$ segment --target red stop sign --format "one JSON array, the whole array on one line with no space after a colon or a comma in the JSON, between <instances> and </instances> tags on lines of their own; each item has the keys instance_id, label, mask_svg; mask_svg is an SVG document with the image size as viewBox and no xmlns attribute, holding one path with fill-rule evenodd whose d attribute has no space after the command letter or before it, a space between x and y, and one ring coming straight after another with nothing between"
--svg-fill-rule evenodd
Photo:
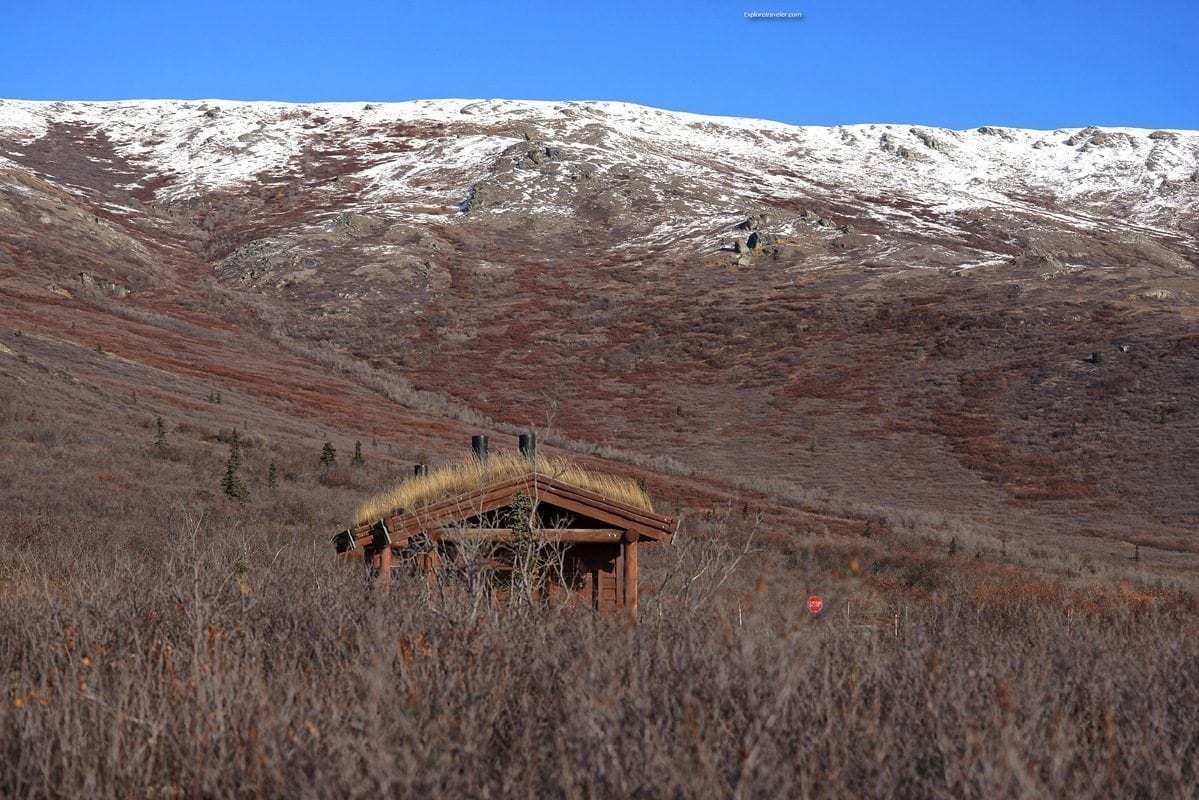
<instances>
[{"instance_id":1,"label":"red stop sign","mask_svg":"<svg viewBox=\"0 0 1199 800\"><path fill-rule=\"evenodd\" d=\"M810 613L814 615L820 613L823 608L823 601L821 597L817 595L811 595L807 601L807 607Z\"/></svg>"}]
</instances>

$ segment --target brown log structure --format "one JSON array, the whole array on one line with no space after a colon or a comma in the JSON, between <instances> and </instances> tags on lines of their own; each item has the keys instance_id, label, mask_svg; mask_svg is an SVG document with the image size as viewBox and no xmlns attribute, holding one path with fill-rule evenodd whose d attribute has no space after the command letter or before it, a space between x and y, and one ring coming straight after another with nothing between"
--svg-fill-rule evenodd
<instances>
[{"instance_id":1,"label":"brown log structure","mask_svg":"<svg viewBox=\"0 0 1199 800\"><path fill-rule=\"evenodd\" d=\"M418 509L395 509L381 519L336 534L332 541L341 559L365 561L367 572L386 588L401 562L433 584L444 561L453 561L456 549L470 543L504 543L516 541L519 534L511 528L493 526L521 494L533 502L532 518L541 522L562 517L570 519L569 528L545 523L523 534L560 549L566 578L552 586L551 595L584 601L597 611L622 609L634 616L638 611L640 545L672 541L676 524L671 518L613 500L535 471L527 475L482 486L476 490L436 502ZM505 565L492 561L493 568L503 571Z\"/></svg>"},{"instance_id":2,"label":"brown log structure","mask_svg":"<svg viewBox=\"0 0 1199 800\"><path fill-rule=\"evenodd\" d=\"M635 535L626 539L624 546L624 605L631 615L636 616L638 605L639 559L639 537Z\"/></svg>"}]
</instances>

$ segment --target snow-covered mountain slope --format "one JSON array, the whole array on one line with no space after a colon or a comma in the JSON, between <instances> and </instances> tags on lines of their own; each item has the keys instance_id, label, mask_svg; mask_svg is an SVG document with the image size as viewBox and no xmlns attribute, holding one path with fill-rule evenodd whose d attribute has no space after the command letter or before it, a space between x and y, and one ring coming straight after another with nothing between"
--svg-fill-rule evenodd
<instances>
[{"instance_id":1,"label":"snow-covered mountain slope","mask_svg":"<svg viewBox=\"0 0 1199 800\"><path fill-rule=\"evenodd\" d=\"M550 241L583 257L634 260L668 252L741 268L766 259L781 274L841 267L897 272L1029 265L1045 276L1078 269L1110 270L1142 260L1172 272L1189 272L1199 250L1199 132L1094 128L1042 131L987 127L964 131L905 125L815 127L672 112L623 103L453 100L299 105L218 101L38 102L0 100L0 167L56 187L106 213L188 237L225 280L278 288L311 281L340 285L337 297L385 296L397 283L445 285L450 239L504 237L518 259Z\"/></svg>"},{"instance_id":2,"label":"snow-covered mountain slope","mask_svg":"<svg viewBox=\"0 0 1199 800\"><path fill-rule=\"evenodd\" d=\"M194 370L175 350L206 349L225 330L278 340L304 365L335 364L331 385L352 375L386 396L440 410L462 406L521 425L550 411L565 435L729 474L793 480L881 503L909 503L1006 521L1013 504L1059 504L1044 529L1139 530L1147 518L1193 530L1199 449L1193 397L1199 374L1199 132L1125 129L1034 131L987 127L966 131L884 124L826 128L682 114L618 103L441 100L391 104L289 104L180 101L77 103L0 101L0 328L35 331L170 371ZM279 396L289 365L242 366L237 352L206 353L205 382L229 375ZM350 403L321 413L355 416Z\"/></svg>"},{"instance_id":3,"label":"snow-covered mountain slope","mask_svg":"<svg viewBox=\"0 0 1199 800\"><path fill-rule=\"evenodd\" d=\"M900 221L906 213L914 226L950 225L961 211L1015 207L1070 215L1085 226L1087 216L1193 235L1199 208L1199 132L1097 127L1043 131L988 127L965 131L891 124L814 127L673 112L622 103L440 100L377 104L343 103L300 105L219 101L39 102L0 100L0 158L21 165L23 148L59 131L81 131L104 140L134 175L121 187L151 189L145 199L171 204L206 193L289 181L315 159L336 169L339 185L322 189L353 195L341 208L415 220L447 209L582 216L598 221L646 210L645 239L660 242L732 221L754 206L785 207L788 200L817 198L859 207L863 216Z\"/></svg>"}]
</instances>

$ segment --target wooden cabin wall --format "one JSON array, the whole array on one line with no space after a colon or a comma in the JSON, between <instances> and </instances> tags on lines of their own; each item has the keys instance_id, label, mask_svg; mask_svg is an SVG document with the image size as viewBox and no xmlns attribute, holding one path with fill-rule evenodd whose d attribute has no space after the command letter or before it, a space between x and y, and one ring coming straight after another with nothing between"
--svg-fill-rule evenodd
<instances>
[{"instance_id":1,"label":"wooden cabin wall","mask_svg":"<svg viewBox=\"0 0 1199 800\"><path fill-rule=\"evenodd\" d=\"M603 611L617 609L623 606L623 565L622 546L616 542L609 544L585 544L573 545L567 554L568 558L573 559L577 567L586 577L579 591L584 594L584 598L592 608Z\"/></svg>"}]
</instances>

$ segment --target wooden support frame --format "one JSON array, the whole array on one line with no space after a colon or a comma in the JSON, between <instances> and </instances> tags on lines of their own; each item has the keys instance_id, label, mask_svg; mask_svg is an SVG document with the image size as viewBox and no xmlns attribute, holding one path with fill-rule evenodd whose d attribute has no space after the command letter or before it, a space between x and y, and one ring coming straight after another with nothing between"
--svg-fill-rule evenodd
<instances>
[{"instance_id":1,"label":"wooden support frame","mask_svg":"<svg viewBox=\"0 0 1199 800\"><path fill-rule=\"evenodd\" d=\"M639 574L639 538L636 534L626 537L623 556L624 578L624 605L629 614L635 617L637 613L639 600L638 592Z\"/></svg>"}]
</instances>

